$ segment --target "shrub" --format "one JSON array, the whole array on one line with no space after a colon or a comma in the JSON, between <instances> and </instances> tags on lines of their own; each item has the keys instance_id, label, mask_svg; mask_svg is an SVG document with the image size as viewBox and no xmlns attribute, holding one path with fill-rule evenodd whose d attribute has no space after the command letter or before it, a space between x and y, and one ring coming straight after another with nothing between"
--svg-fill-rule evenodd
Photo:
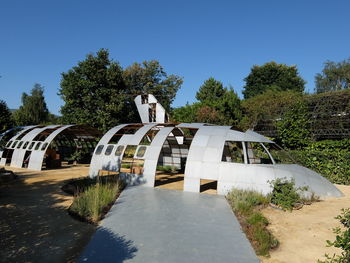
<instances>
[{"instance_id":1,"label":"shrub","mask_svg":"<svg viewBox=\"0 0 350 263\"><path fill-rule=\"evenodd\" d=\"M335 255L334 253L332 257L327 254L325 255L326 259L327 260L323 261L318 260L318 263L346 263L350 262L350 209L348 208L346 209L342 209L342 210L341 214L336 217L335 218L339 220L343 226L344 228L343 230L339 227L333 229L333 231L336 235L336 237L335 241L331 242L332 241L327 240L327 246L333 246L337 248L340 248L342 251L341 255Z\"/></svg>"},{"instance_id":2,"label":"shrub","mask_svg":"<svg viewBox=\"0 0 350 263\"><path fill-rule=\"evenodd\" d=\"M248 215L252 213L253 208L254 208L261 205L266 205L269 203L269 199L261 194L255 191L251 190L245 190L233 189L228 193L227 198L232 207L234 211L242 215Z\"/></svg>"},{"instance_id":3,"label":"shrub","mask_svg":"<svg viewBox=\"0 0 350 263\"><path fill-rule=\"evenodd\" d=\"M274 238L272 234L267 230L268 221L258 210L265 206L269 203L269 198L264 196L258 192L250 190L246 190L232 189L226 197L228 200L233 210L237 216L241 224L243 229L258 255L262 255L269 256L269 250L278 246L278 240Z\"/></svg>"},{"instance_id":4,"label":"shrub","mask_svg":"<svg viewBox=\"0 0 350 263\"><path fill-rule=\"evenodd\" d=\"M285 210L289 210L291 211L295 205L299 202L301 202L301 197L299 193L303 191L307 190L307 187L297 188L295 186L295 180L293 179L289 180L285 178L278 178L275 180L273 180L269 182L270 184L273 188L273 190L270 196L271 196L271 203L272 203L279 206Z\"/></svg>"},{"instance_id":5,"label":"shrub","mask_svg":"<svg viewBox=\"0 0 350 263\"><path fill-rule=\"evenodd\" d=\"M88 186L84 191L76 195L70 208L69 207L70 211L79 216L89 221L96 223L101 217L105 209L112 204L120 193L124 186L124 183L118 179L116 180L111 180L107 182L103 183L97 182L96 184Z\"/></svg>"},{"instance_id":6,"label":"shrub","mask_svg":"<svg viewBox=\"0 0 350 263\"><path fill-rule=\"evenodd\" d=\"M319 173L333 183L350 185L350 139L345 139L337 141L332 140L328 140L310 143L308 146L301 150L295 150L290 152L295 160L302 165L311 169Z\"/></svg>"}]
</instances>

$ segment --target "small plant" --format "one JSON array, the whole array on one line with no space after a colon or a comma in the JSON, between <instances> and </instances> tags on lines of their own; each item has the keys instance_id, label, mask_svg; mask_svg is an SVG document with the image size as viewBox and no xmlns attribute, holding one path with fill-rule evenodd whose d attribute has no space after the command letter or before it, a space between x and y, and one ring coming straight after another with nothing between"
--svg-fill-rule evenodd
<instances>
[{"instance_id":1,"label":"small plant","mask_svg":"<svg viewBox=\"0 0 350 263\"><path fill-rule=\"evenodd\" d=\"M339 215L334 219L338 219L343 226L343 230L339 227L334 228L333 231L336 235L335 241L331 242L332 241L327 240L327 246L329 247L333 246L337 248L340 248L342 251L341 255L332 254L334 255L330 257L327 253L325 256L327 260L323 261L318 260L318 263L349 263L350 261L350 208L345 209L343 208L340 215Z\"/></svg>"},{"instance_id":2,"label":"small plant","mask_svg":"<svg viewBox=\"0 0 350 263\"><path fill-rule=\"evenodd\" d=\"M250 190L246 190L232 189L226 197L241 224L242 228L246 234L248 238L252 244L257 254L267 256L269 255L269 250L277 247L279 243L277 239L268 231L267 227L269 223L267 219L258 211L270 203L270 199L255 191Z\"/></svg>"},{"instance_id":3,"label":"small plant","mask_svg":"<svg viewBox=\"0 0 350 263\"><path fill-rule=\"evenodd\" d=\"M278 178L275 180L269 181L270 184L273 189L273 190L270 196L271 200L271 203L280 206L282 209L291 211L298 203L301 203L302 199L300 193L307 190L309 188L305 187L300 187L296 188L295 185L295 180L293 179L289 180L285 178Z\"/></svg>"}]
</instances>

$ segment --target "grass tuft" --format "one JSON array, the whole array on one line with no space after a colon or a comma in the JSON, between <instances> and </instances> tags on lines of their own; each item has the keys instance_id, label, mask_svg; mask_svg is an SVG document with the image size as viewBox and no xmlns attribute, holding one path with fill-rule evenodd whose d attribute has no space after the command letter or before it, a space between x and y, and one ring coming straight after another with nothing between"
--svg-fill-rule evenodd
<instances>
[{"instance_id":1,"label":"grass tuft","mask_svg":"<svg viewBox=\"0 0 350 263\"><path fill-rule=\"evenodd\" d=\"M95 184L91 184L90 180L88 186L82 192L78 192L75 197L72 204L69 209L72 213L90 222L97 223L102 217L109 209L121 192L124 187L124 183L118 179L111 179L107 181L101 182L97 180Z\"/></svg>"},{"instance_id":2,"label":"grass tuft","mask_svg":"<svg viewBox=\"0 0 350 263\"><path fill-rule=\"evenodd\" d=\"M258 211L270 203L270 199L255 191L250 190L246 190L232 189L226 197L241 224L242 228L243 229L258 255L269 256L269 250L274 248L278 246L278 240L270 233L266 227L269 223L267 219Z\"/></svg>"}]
</instances>

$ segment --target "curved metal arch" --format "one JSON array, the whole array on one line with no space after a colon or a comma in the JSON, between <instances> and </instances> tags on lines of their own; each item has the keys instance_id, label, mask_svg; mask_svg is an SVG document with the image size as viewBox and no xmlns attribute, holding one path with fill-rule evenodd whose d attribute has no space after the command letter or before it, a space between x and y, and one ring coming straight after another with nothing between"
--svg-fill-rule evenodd
<instances>
[{"instance_id":1,"label":"curved metal arch","mask_svg":"<svg viewBox=\"0 0 350 263\"><path fill-rule=\"evenodd\" d=\"M24 133L30 129L31 129L37 126L35 125L31 125L33 126L28 126L24 127L24 129L20 131L15 135L9 139L7 143L11 141L13 142L11 144L20 136ZM6 159L8 158L2 156L3 152L2 150L1 154L0 165L3 165L3 167L6 163ZM5 149L10 149L10 146L12 145L7 146L9 147L5 147Z\"/></svg>"},{"instance_id":2,"label":"curved metal arch","mask_svg":"<svg viewBox=\"0 0 350 263\"><path fill-rule=\"evenodd\" d=\"M44 141L42 141L40 146L36 151L34 147L33 147L29 161L28 165L28 169L37 170L41 170L44 159L45 153L50 144L55 138L56 136L65 130L76 125L65 125L52 132ZM47 142L47 146L43 149L42 150L42 145ZM52 129L52 126L48 126L51 127Z\"/></svg>"},{"instance_id":3,"label":"curved metal arch","mask_svg":"<svg viewBox=\"0 0 350 263\"><path fill-rule=\"evenodd\" d=\"M127 125L120 125L111 129L111 130L107 132L109 136L104 135L105 139L100 141L96 148L94 152L94 155L91 162L89 174L91 178L92 177L97 176L99 170L119 171L120 167L121 160L123 156L126 145L139 145L142 139L147 133L150 130L158 124L146 124L137 130L135 134L124 134L120 139L117 144L107 144L112 137L117 132L121 129L127 126ZM115 156L115 152L118 146L122 146L120 145L124 146L123 153L119 156ZM105 151L108 145L115 145L110 155L105 155ZM96 149L100 145L104 145L103 151L100 155L96 155ZM101 142L101 141L105 143L103 144ZM129 124L130 125L134 124Z\"/></svg>"},{"instance_id":4,"label":"curved metal arch","mask_svg":"<svg viewBox=\"0 0 350 263\"><path fill-rule=\"evenodd\" d=\"M158 161L161 151L162 147L165 142L165 141L169 135L176 127L162 127L156 135L151 143L148 147L144 157L145 160L144 165L144 170L143 174L145 178L145 182L146 186L150 186L153 187L155 182L155 177L156 169Z\"/></svg>"},{"instance_id":5,"label":"curved metal arch","mask_svg":"<svg viewBox=\"0 0 350 263\"><path fill-rule=\"evenodd\" d=\"M34 138L42 132L48 129L53 129L61 126L59 125L49 125L51 126L47 126L40 128L36 128L31 131L22 137L20 141L22 141L23 142L20 148L15 148L11 162L11 166L21 168L24 160L25 154L27 150L26 148L29 146L31 142L35 142ZM29 142L27 146L27 147L23 149L24 143L28 141Z\"/></svg>"},{"instance_id":6,"label":"curved metal arch","mask_svg":"<svg viewBox=\"0 0 350 263\"><path fill-rule=\"evenodd\" d=\"M103 168L104 160L104 155L101 153L100 155L96 155L96 151L97 149L100 145L104 145L103 151L104 149L105 151L105 147L114 135L120 130L125 127L129 125L130 124L123 124L114 127L109 130L100 140L96 146L94 151L93 154L90 165L89 174L90 177L94 177L98 175L98 171Z\"/></svg>"}]
</instances>

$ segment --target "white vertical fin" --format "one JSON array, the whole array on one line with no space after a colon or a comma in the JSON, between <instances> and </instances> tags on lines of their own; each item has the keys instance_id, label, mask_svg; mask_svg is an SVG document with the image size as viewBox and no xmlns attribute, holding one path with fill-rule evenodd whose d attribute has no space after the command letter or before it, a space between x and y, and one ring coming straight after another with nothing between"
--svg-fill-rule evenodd
<instances>
[{"instance_id":1,"label":"white vertical fin","mask_svg":"<svg viewBox=\"0 0 350 263\"><path fill-rule=\"evenodd\" d=\"M167 115L164 108L163 107L152 94L147 94L149 95L138 95L134 100L138 110L142 123L164 123L168 122L167 119Z\"/></svg>"}]
</instances>

